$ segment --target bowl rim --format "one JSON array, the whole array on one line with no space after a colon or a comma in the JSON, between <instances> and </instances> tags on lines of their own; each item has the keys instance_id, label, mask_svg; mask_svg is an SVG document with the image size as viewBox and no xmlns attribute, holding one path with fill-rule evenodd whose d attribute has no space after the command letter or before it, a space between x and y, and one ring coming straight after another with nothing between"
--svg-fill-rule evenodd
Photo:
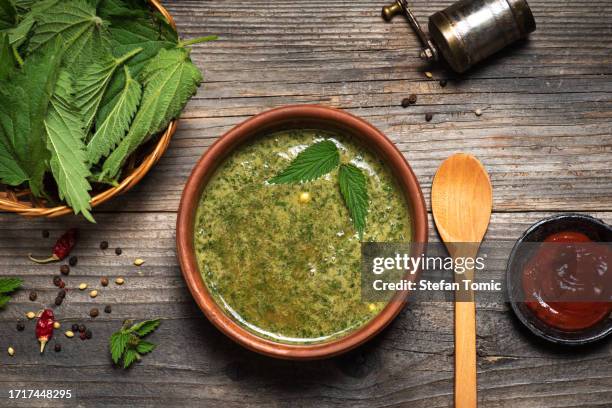
<instances>
[{"instance_id":1,"label":"bowl rim","mask_svg":"<svg viewBox=\"0 0 612 408\"><path fill-rule=\"evenodd\" d=\"M350 350L364 343L376 335L394 319L404 306L407 293L400 292L383 310L366 325L346 336L326 342L309 345L295 345L276 342L256 335L248 331L226 315L209 293L201 277L195 256L193 240L195 213L203 189L216 169L234 149L259 134L271 132L273 128L295 128L304 122L317 123L319 127L344 128L359 136L363 144L385 156L381 157L391 169L407 200L413 223L413 242L427 243L428 233L428 219L424 198L417 179L402 153L382 132L364 120L342 110L319 105L290 105L269 110L251 117L226 133L210 146L195 165L183 191L177 217L177 254L184 278L194 299L207 318L223 333L246 348L264 355L284 359L305 360L331 357Z\"/></svg>"},{"instance_id":2,"label":"bowl rim","mask_svg":"<svg viewBox=\"0 0 612 408\"><path fill-rule=\"evenodd\" d=\"M551 343L567 346L580 346L600 341L609 336L612 332L612 322L606 325L602 323L600 332L580 338L568 338L560 336L561 330L554 330L558 335L553 334L553 332L546 332L534 324L530 318L537 319L537 317L531 315L528 317L525 309L519 305L525 303L512 300L512 292L514 288L514 266L518 249L521 243L531 241L525 241L529 236L538 230L548 225L557 223L568 219L591 224L604 228L612 233L612 227L602 220L586 214L576 213L563 213L544 218L531 225L520 237L514 245L508 259L505 276L506 282L506 291L513 313L522 324L532 333L537 337Z\"/></svg>"}]
</instances>

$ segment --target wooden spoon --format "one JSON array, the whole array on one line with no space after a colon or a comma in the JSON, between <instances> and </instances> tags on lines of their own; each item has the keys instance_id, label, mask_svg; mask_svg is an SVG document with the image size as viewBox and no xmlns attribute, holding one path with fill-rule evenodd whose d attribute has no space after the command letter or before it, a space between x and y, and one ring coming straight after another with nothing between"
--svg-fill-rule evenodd
<instances>
[{"instance_id":1,"label":"wooden spoon","mask_svg":"<svg viewBox=\"0 0 612 408\"><path fill-rule=\"evenodd\" d=\"M489 224L492 208L492 189L488 173L482 164L473 156L460 153L449 157L440 167L434 177L431 194L433 216L440 235L452 257L476 257L480 246ZM474 295L471 289L456 294L455 315L455 408L473 408L477 406L476 342L476 328ZM464 275L455 274L455 280L463 286L463 280L474 281L474 269L466 270ZM454 243L469 243L459 245Z\"/></svg>"}]
</instances>

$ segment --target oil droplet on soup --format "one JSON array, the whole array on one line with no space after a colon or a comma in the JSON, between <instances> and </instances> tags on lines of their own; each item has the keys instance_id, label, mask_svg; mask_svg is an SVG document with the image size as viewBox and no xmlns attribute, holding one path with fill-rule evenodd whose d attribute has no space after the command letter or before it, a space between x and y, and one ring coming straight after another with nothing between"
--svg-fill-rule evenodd
<instances>
[{"instance_id":1,"label":"oil droplet on soup","mask_svg":"<svg viewBox=\"0 0 612 408\"><path fill-rule=\"evenodd\" d=\"M367 174L370 202L364 241L379 242L410 242L411 222L404 196L386 166L369 151L347 138L337 134L315 130L292 130L261 137L235 151L217 170L202 194L196 215L195 242L197 260L204 281L215 300L236 322L257 335L280 342L301 344L322 342L344 336L366 324L384 308L385 302L371 303L361 299L361 254L360 243L337 185L337 169L317 180L301 184L272 185L265 182L288 166L299 152L315 142L330 138L340 148L342 158L348 158Z\"/></svg>"}]
</instances>

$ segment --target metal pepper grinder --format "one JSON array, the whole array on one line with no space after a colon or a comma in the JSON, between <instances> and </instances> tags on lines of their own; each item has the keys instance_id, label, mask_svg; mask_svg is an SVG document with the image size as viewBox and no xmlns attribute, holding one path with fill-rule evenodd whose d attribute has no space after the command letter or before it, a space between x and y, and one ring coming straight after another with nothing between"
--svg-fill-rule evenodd
<instances>
[{"instance_id":1,"label":"metal pepper grinder","mask_svg":"<svg viewBox=\"0 0 612 408\"><path fill-rule=\"evenodd\" d=\"M435 13L429 17L429 36L422 30L418 22L408 6L406 0L396 0L393 4L383 8L382 14L385 21L389 21L396 15L403 13L423 44L421 58L430 61L437 61L441 56L446 60L453 70L459 73L464 72L474 65L519 39L524 38L536 29L536 24L529 6L525 0L460 0L444 10Z\"/></svg>"}]
</instances>

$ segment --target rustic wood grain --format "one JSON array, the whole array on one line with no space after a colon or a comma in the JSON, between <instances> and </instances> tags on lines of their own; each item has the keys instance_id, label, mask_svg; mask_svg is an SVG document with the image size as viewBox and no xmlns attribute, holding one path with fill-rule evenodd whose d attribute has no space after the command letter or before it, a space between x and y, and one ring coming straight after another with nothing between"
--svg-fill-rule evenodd
<instances>
[{"instance_id":1,"label":"rustic wood grain","mask_svg":"<svg viewBox=\"0 0 612 408\"><path fill-rule=\"evenodd\" d=\"M533 222L559 211L581 211L612 222L612 25L610 0L561 2L530 0L539 27L529 40L513 47L459 79L442 68L424 66L418 59L418 42L402 20L386 25L378 15L385 1L353 0L321 0L165 1L185 38L219 33L221 40L194 48L193 58L205 73L206 82L187 108L171 147L159 164L137 188L97 211L95 226L72 217L52 221L28 220L0 213L0 275L23 277L26 286L0 315L0 406L220 406L227 407L260 406L449 407L453 398L453 346L452 303L418 303L409 305L382 335L352 353L330 360L302 363L277 361L251 353L229 341L203 317L188 293L175 258L174 236L175 214L183 184L197 159L216 138L247 117L270 108L295 103L318 103L343 108L375 124L398 145L416 172L429 203L430 180L442 160L458 150L478 155L490 172L494 190L494 213L486 241L514 240ZM479 401L481 407L612 407L612 342L570 350L540 343L521 328L504 302L480 302L477 310L478 338ZM83 234L76 251L80 261L66 280L70 289L84 281L102 292L95 300L74 289L56 312L65 326L81 321L93 329L94 339L85 342L58 336L63 352L38 355L31 321L22 333L15 331L15 322L27 312L51 304L57 292L50 282L59 265L34 266L24 258L28 252L46 254L55 236L76 223ZM141 319L162 316L163 325L151 338L161 347L127 372L113 368L107 351L107 338L126 318ZM76 395L75 401L6 400L10 388L71 388ZM452 2L413 0L415 14L422 20ZM100 276L125 276L126 285L99 288ZM91 306L101 308L110 303L114 311L92 320L87 316ZM418 94L418 104L407 109L399 107L401 99L412 93ZM450 81L445 88L423 76L424 69ZM492 273L501 276L505 258L496 258ZM103 252L98 247L100 240L109 240L110 249ZM137 256L147 261L140 269L131 264ZM28 300L30 288L40 293L35 303ZM18 353L11 359L5 351L10 344ZM52 238L42 239L41 229L50 229ZM434 112L433 122L425 123L424 113ZM472 111L484 108L484 116L476 117ZM114 255L116 245L124 249L121 256Z\"/></svg>"}]
</instances>

